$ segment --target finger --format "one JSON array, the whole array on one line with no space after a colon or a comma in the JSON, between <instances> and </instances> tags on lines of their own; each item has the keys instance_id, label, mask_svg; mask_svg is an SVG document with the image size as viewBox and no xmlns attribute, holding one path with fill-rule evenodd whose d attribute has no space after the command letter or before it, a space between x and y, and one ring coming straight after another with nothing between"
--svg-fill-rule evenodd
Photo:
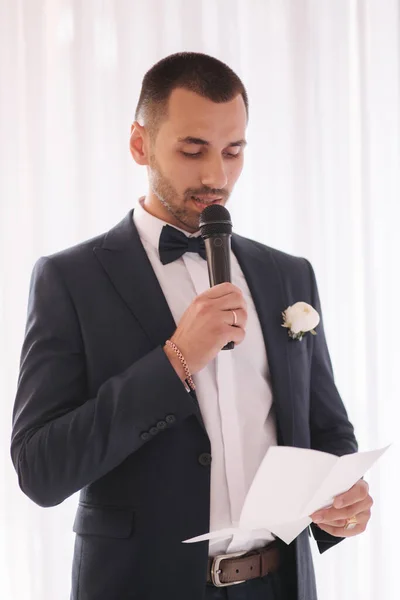
<instances>
[{"instance_id":1,"label":"finger","mask_svg":"<svg viewBox=\"0 0 400 600\"><path fill-rule=\"evenodd\" d=\"M246 330L242 327L237 325L236 327L232 327L230 322L230 325L224 323L223 328L222 335L223 347L230 342L234 342L237 345L241 343L244 339L246 335Z\"/></svg>"},{"instance_id":2,"label":"finger","mask_svg":"<svg viewBox=\"0 0 400 600\"><path fill-rule=\"evenodd\" d=\"M321 523L317 523L318 527L322 527L326 525L331 527L340 528L344 528L348 521L350 517L347 519L341 519L333 521L328 521ZM363 512L356 515L351 515L356 517L359 524L367 523L371 515L371 511L369 510Z\"/></svg>"},{"instance_id":3,"label":"finger","mask_svg":"<svg viewBox=\"0 0 400 600\"><path fill-rule=\"evenodd\" d=\"M232 293L241 292L240 288L239 288L230 282L223 282L225 283L218 284L208 289L200 295L213 299L217 299L225 296Z\"/></svg>"},{"instance_id":4,"label":"finger","mask_svg":"<svg viewBox=\"0 0 400 600\"><path fill-rule=\"evenodd\" d=\"M359 514L371 508L374 503L370 495L366 499L341 509L332 508L328 508L309 516L316 523L327 523L350 518Z\"/></svg>"},{"instance_id":5,"label":"finger","mask_svg":"<svg viewBox=\"0 0 400 600\"><path fill-rule=\"evenodd\" d=\"M341 520L326 522L316 524L321 528L327 526L337 528L342 528L346 525L347 521L346 519L339 519Z\"/></svg>"},{"instance_id":6,"label":"finger","mask_svg":"<svg viewBox=\"0 0 400 600\"><path fill-rule=\"evenodd\" d=\"M213 301L213 305L216 310L226 310L247 309L247 304L245 299L243 295L240 291L234 291L230 293Z\"/></svg>"},{"instance_id":7,"label":"finger","mask_svg":"<svg viewBox=\"0 0 400 600\"><path fill-rule=\"evenodd\" d=\"M359 534L365 531L371 516L371 511L366 511L357 516L358 522L356 526L352 529L345 529L346 521L342 522L342 526L338 527L336 524L330 523L326 523L318 524L319 528L336 537L351 537Z\"/></svg>"},{"instance_id":8,"label":"finger","mask_svg":"<svg viewBox=\"0 0 400 600\"><path fill-rule=\"evenodd\" d=\"M343 520L330 521L332 522L317 523L318 527L322 529L327 526L332 528L339 529L344 529L349 519L341 519ZM357 527L358 525L362 526L367 524L371 517L371 510L369 509L363 512L356 515L357 521Z\"/></svg>"},{"instance_id":9,"label":"finger","mask_svg":"<svg viewBox=\"0 0 400 600\"><path fill-rule=\"evenodd\" d=\"M224 321L227 325L238 327L245 327L247 320L247 314L245 310L241 309L235 309L234 311L236 315L236 324L233 313L233 309L228 309L230 310L222 311L223 315Z\"/></svg>"},{"instance_id":10,"label":"finger","mask_svg":"<svg viewBox=\"0 0 400 600\"><path fill-rule=\"evenodd\" d=\"M357 502L362 500L368 496L369 490L369 486L367 482L363 480L360 480L346 492L335 497L333 506L336 508L342 508L353 504Z\"/></svg>"}]
</instances>

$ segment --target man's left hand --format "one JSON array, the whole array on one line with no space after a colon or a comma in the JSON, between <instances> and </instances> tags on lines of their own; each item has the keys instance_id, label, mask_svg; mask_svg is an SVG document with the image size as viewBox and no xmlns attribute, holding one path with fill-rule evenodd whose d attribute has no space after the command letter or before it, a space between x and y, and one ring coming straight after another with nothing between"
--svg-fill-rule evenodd
<instances>
[{"instance_id":1,"label":"man's left hand","mask_svg":"<svg viewBox=\"0 0 400 600\"><path fill-rule=\"evenodd\" d=\"M373 504L373 500L369 494L369 486L367 482L363 480L359 480L355 485L346 492L336 497L332 506L315 512L310 517L321 529L330 534L337 537L351 537L364 532L371 517L371 508ZM344 529L347 520L355 516L357 519L357 525L352 529Z\"/></svg>"}]
</instances>

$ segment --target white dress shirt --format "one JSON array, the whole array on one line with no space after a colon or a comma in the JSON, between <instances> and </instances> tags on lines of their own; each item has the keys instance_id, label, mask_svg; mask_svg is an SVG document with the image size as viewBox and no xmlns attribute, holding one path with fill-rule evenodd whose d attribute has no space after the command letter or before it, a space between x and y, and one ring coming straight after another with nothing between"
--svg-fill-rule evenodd
<instances>
[{"instance_id":1,"label":"white dress shirt","mask_svg":"<svg viewBox=\"0 0 400 600\"><path fill-rule=\"evenodd\" d=\"M222 351L200 371L193 376L197 397L204 422L210 440L212 459L211 466L210 531L237 525L244 500L258 468L268 448L277 444L276 426L270 377L264 341L256 310L246 280L235 256L231 250L232 283L241 289L247 304L248 317L245 340L230 351ZM174 262L164 265L160 261L158 247L161 230L167 223L148 213L143 207L144 197L141 197L132 217L177 326L183 314L196 296L210 288L207 263L198 253L188 252ZM262 547L274 539L274 535L264 530L245 537L231 536L227 540L217 541L210 540L209 555L249 550ZM201 232L196 232L193 236L184 230L177 228L189 237L197 237Z\"/></svg>"}]
</instances>

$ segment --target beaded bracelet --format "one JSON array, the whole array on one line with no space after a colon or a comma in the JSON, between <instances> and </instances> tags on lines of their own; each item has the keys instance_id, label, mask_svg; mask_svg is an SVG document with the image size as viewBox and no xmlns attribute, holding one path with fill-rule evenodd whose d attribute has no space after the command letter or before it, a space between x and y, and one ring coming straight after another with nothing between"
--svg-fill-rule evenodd
<instances>
[{"instance_id":1,"label":"beaded bracelet","mask_svg":"<svg viewBox=\"0 0 400 600\"><path fill-rule=\"evenodd\" d=\"M189 369L185 359L182 354L178 348L172 341L168 339L166 342L166 344L173 348L173 349L178 356L184 368L186 376L187 376L186 380L191 389L194 390L196 389Z\"/></svg>"}]
</instances>

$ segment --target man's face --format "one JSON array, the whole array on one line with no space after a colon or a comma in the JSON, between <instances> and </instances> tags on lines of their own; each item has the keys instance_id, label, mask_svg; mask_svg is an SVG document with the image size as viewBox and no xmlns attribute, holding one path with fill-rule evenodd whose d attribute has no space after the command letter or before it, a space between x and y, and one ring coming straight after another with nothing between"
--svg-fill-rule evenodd
<instances>
[{"instance_id":1,"label":"man's face","mask_svg":"<svg viewBox=\"0 0 400 600\"><path fill-rule=\"evenodd\" d=\"M190 232L198 231L200 214L211 200L225 206L243 167L243 152L245 144L246 111L242 96L239 95L229 102L217 104L190 91L179 88L173 91L169 99L168 118L161 125L153 145L148 143L148 159L149 193L146 198L145 206L148 211L171 224Z\"/></svg>"}]
</instances>

